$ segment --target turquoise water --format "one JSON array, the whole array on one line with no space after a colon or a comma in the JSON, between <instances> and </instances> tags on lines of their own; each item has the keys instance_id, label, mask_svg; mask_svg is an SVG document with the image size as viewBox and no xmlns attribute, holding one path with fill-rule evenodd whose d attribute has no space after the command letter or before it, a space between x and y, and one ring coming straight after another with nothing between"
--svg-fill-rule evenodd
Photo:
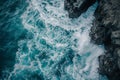
<instances>
[{"instance_id":1,"label":"turquoise water","mask_svg":"<svg viewBox=\"0 0 120 80\"><path fill-rule=\"evenodd\" d=\"M97 6L97 3L92 6L84 13L78 18L76 19L71 19L68 17L68 13L64 9L64 0L26 0L28 1L21 3L23 4L27 4L26 6L28 7L24 8L24 12L21 12L21 15L17 14L17 11L16 13L21 21L21 22L17 27L15 23L15 25L18 29L16 33L15 33L18 38L18 34L22 34L23 30L24 31L24 35L25 37L21 39L18 39L18 42L16 43L18 47L16 52L14 53L16 54L15 59L15 63L13 69L9 73L8 71L9 75L3 79L6 80L107 80L99 76L97 68L98 68L98 59L97 61L98 56L102 54L105 50L101 47L103 46L98 46L90 42L89 32L92 25L92 20L93 22L94 18L93 14ZM17 18L15 21L18 20Z\"/></svg>"}]
</instances>

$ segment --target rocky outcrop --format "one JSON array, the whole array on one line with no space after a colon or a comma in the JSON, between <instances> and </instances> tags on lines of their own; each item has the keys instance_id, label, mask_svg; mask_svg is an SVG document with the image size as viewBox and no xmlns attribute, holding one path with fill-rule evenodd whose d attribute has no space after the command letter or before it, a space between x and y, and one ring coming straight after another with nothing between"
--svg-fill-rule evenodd
<instances>
[{"instance_id":1,"label":"rocky outcrop","mask_svg":"<svg viewBox=\"0 0 120 80\"><path fill-rule=\"evenodd\" d=\"M67 10L69 14L69 17L72 18L76 18L80 16L81 14L81 13L85 12L88 8L89 7L93 4L94 4L96 0L65 0L64 2L64 6L65 10Z\"/></svg>"},{"instance_id":2,"label":"rocky outcrop","mask_svg":"<svg viewBox=\"0 0 120 80\"><path fill-rule=\"evenodd\" d=\"M91 41L92 42L99 45L104 45L105 49L105 51L104 55L99 56L98 61L99 59L99 73L103 75L107 75L108 79L111 80L120 80L120 0L98 0L98 6L94 14L95 18L94 23L93 21L93 26L90 33ZM88 8L88 7L92 5L96 0L65 0L65 10L67 10L70 18L76 18L80 16L81 14L81 13L85 12Z\"/></svg>"},{"instance_id":3,"label":"rocky outcrop","mask_svg":"<svg viewBox=\"0 0 120 80\"><path fill-rule=\"evenodd\" d=\"M104 55L99 56L99 71L101 74L108 75L106 76L110 79L108 80L120 80L120 0L99 0L99 4L96 10L94 16L95 14L95 19L93 23L93 28L92 26L90 34L92 42L99 45L100 44L104 44L105 48L105 50L106 50Z\"/></svg>"}]
</instances>

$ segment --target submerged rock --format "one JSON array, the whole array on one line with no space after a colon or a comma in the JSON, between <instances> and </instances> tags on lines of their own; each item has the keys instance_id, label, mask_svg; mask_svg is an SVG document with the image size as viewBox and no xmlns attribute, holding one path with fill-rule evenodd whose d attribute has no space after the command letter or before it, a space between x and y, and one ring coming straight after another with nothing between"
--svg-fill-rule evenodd
<instances>
[{"instance_id":1,"label":"submerged rock","mask_svg":"<svg viewBox=\"0 0 120 80\"><path fill-rule=\"evenodd\" d=\"M84 12L93 4L94 4L96 0L65 0L64 2L64 6L65 10L67 10L70 18L77 18L78 17Z\"/></svg>"}]
</instances>

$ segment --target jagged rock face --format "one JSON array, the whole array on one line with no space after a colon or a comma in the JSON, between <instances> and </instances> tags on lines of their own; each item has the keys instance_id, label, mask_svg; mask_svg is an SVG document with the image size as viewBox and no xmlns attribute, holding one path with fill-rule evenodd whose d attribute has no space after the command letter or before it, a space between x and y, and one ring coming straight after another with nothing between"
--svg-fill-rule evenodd
<instances>
[{"instance_id":1,"label":"jagged rock face","mask_svg":"<svg viewBox=\"0 0 120 80\"><path fill-rule=\"evenodd\" d=\"M95 19L93 23L93 27L91 29L90 35L91 39L91 43L92 42L99 45L102 44L104 44L106 50L104 55L99 56L99 72L104 75L108 75L106 76L110 79L108 80L120 80L120 0L98 0L98 4L99 4L94 14L95 15ZM65 6L65 10L67 10L70 18L76 18L80 16L81 14L81 13L85 12L88 8L88 7L92 5L96 0L65 0L64 4Z\"/></svg>"},{"instance_id":2,"label":"jagged rock face","mask_svg":"<svg viewBox=\"0 0 120 80\"><path fill-rule=\"evenodd\" d=\"M86 11L88 8L89 7L94 3L95 3L96 0L65 0L64 2L64 6L65 10L67 10L70 18L75 18L79 17L82 13Z\"/></svg>"},{"instance_id":3,"label":"jagged rock face","mask_svg":"<svg viewBox=\"0 0 120 80\"><path fill-rule=\"evenodd\" d=\"M118 67L120 70L120 48L116 48L114 52L115 57L116 55Z\"/></svg>"},{"instance_id":4,"label":"jagged rock face","mask_svg":"<svg viewBox=\"0 0 120 80\"><path fill-rule=\"evenodd\" d=\"M119 73L119 68L118 68L116 60L118 60L114 57L112 57L112 54L111 56L108 52L106 55L103 55L99 56L99 65L100 63L99 69L99 73L103 75L107 75L110 80L119 80L120 78L119 77L120 71Z\"/></svg>"},{"instance_id":5,"label":"jagged rock face","mask_svg":"<svg viewBox=\"0 0 120 80\"><path fill-rule=\"evenodd\" d=\"M99 3L99 5L96 11L95 12L95 17L96 19L94 21L92 29L91 27L91 31L90 35L93 41L94 39L95 43L100 44L107 43L105 44L110 44L111 42L111 35L112 31L116 31L120 29L120 21L119 23L120 19L120 7L119 9L120 5L120 0L101 0ZM115 41L115 45L116 44L118 43L118 45L120 41L116 39L117 40L113 40L113 45Z\"/></svg>"},{"instance_id":6,"label":"jagged rock face","mask_svg":"<svg viewBox=\"0 0 120 80\"><path fill-rule=\"evenodd\" d=\"M96 10L94 16L95 14L95 19L93 23L93 28L92 26L90 34L91 38L91 41L95 43L96 44L104 44L106 50L105 55L100 56L99 59L99 70L101 74L103 74L107 75L110 80L120 80L120 0L99 0L99 5Z\"/></svg>"}]
</instances>

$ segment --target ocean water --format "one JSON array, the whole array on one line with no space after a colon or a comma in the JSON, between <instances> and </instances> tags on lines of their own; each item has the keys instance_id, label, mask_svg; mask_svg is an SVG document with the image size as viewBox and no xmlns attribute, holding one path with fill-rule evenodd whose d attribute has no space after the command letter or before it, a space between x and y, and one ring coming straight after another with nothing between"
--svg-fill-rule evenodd
<instances>
[{"instance_id":1,"label":"ocean water","mask_svg":"<svg viewBox=\"0 0 120 80\"><path fill-rule=\"evenodd\" d=\"M93 5L84 13L78 18L74 19L69 19L67 11L64 10L64 0L28 0L24 1L20 0L9 0L5 2L4 3L0 9L2 12L0 13L1 21L5 21L2 23L0 23L1 27L0 38L2 46L0 47L1 53L0 55L8 56L3 58L6 58L4 59L0 59L2 61L3 61L0 65L0 66L7 65L7 67L2 71L2 75L1 80L108 80L105 78L100 76L98 72L98 56L102 54L103 54L104 50L103 46L99 46L91 43L89 35L90 29L92 25L92 21L94 20L94 16L93 15L95 10L97 6L97 2ZM8 34L3 34L3 33L7 33ZM5 17L1 16L5 15Z\"/></svg>"}]
</instances>

